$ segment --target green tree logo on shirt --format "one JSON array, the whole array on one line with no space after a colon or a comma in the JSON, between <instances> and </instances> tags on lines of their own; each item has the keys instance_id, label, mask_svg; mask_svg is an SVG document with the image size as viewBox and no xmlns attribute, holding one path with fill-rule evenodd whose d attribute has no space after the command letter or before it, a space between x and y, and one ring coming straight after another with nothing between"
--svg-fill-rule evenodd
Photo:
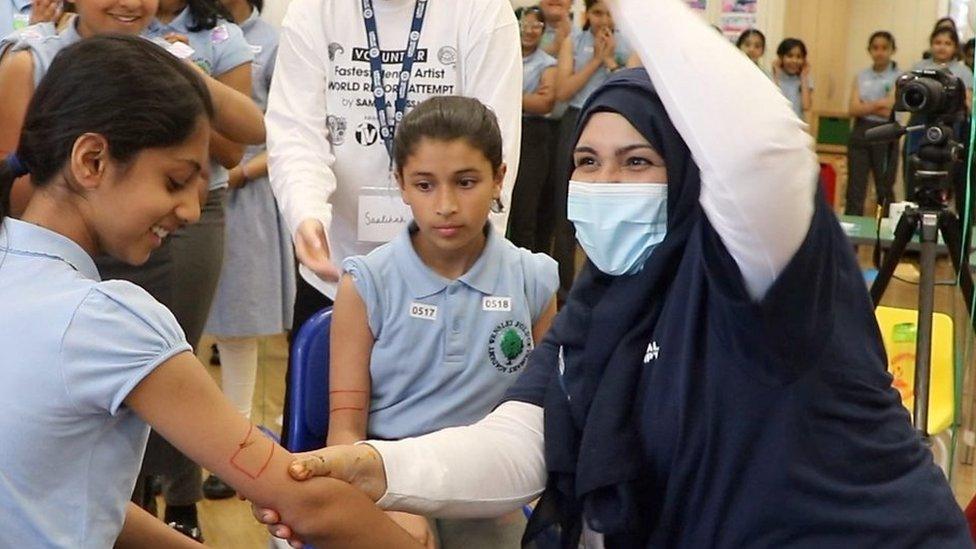
<instances>
[{"instance_id":1,"label":"green tree logo on shirt","mask_svg":"<svg viewBox=\"0 0 976 549\"><path fill-rule=\"evenodd\" d=\"M514 319L510 319L501 322L495 327L489 339L488 351L491 364L500 372L508 374L516 373L524 366L527 357L532 348L531 333L525 323Z\"/></svg>"},{"instance_id":2,"label":"green tree logo on shirt","mask_svg":"<svg viewBox=\"0 0 976 549\"><path fill-rule=\"evenodd\" d=\"M502 352L506 358L509 365L510 363L520 356L524 348L524 343L521 337L516 330L511 328L505 331L500 344Z\"/></svg>"}]
</instances>

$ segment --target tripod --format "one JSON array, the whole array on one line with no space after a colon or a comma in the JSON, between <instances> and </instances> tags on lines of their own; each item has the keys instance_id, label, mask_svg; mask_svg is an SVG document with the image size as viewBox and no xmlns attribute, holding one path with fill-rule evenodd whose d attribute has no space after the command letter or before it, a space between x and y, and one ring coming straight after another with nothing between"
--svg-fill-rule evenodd
<instances>
[{"instance_id":1,"label":"tripod","mask_svg":"<svg viewBox=\"0 0 976 549\"><path fill-rule=\"evenodd\" d=\"M971 307L974 285L968 266L968 251L963 255L959 218L947 206L951 194L950 171L953 164L959 161L961 146L953 141L951 128L941 125L933 125L926 129L924 140L918 152L909 159L909 170L918 180L918 208L906 208L896 227L892 244L884 258L870 292L874 306L878 305L908 244L916 233L920 233L920 275L918 293L919 297L914 380L914 400L913 418L915 427L925 440L929 439L928 414L935 276L935 259L939 233L943 237L967 307Z\"/></svg>"}]
</instances>

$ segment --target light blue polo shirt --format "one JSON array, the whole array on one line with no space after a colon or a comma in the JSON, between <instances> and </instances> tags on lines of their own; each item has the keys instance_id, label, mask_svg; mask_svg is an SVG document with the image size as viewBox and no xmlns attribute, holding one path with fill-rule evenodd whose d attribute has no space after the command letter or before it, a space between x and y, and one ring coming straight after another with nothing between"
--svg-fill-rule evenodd
<instances>
[{"instance_id":1,"label":"light blue polo shirt","mask_svg":"<svg viewBox=\"0 0 976 549\"><path fill-rule=\"evenodd\" d=\"M367 309L370 328L375 339L370 362L371 399L367 433L370 438L397 439L419 435L447 427L465 425L479 420L492 410L524 369L528 352L533 348L532 327L553 298L559 282L556 263L551 257L523 250L489 229L485 250L469 271L456 280L445 279L426 266L414 251L408 228L393 240L365 256L347 257L342 266L352 277Z\"/></svg>"},{"instance_id":2,"label":"light blue polo shirt","mask_svg":"<svg viewBox=\"0 0 976 549\"><path fill-rule=\"evenodd\" d=\"M16 30L22 29L28 26L30 17L32 4L31 0L0 0L0 37L4 37Z\"/></svg>"},{"instance_id":3,"label":"light blue polo shirt","mask_svg":"<svg viewBox=\"0 0 976 549\"><path fill-rule=\"evenodd\" d=\"M582 31L573 36L574 72L580 71L594 56L594 34L589 31ZM610 78L610 73L605 66L601 65L600 67L580 90L568 102L569 106L580 109L591 94ZM631 52L630 48L620 33L615 33L614 37L616 42L615 59L619 66L624 67L629 59Z\"/></svg>"},{"instance_id":4,"label":"light blue polo shirt","mask_svg":"<svg viewBox=\"0 0 976 549\"><path fill-rule=\"evenodd\" d=\"M548 68L556 66L557 62L555 58L546 53L542 48L537 48L534 52L527 56L523 57L523 81L522 94L534 93L538 88L543 74Z\"/></svg>"},{"instance_id":5,"label":"light blue polo shirt","mask_svg":"<svg viewBox=\"0 0 976 549\"><path fill-rule=\"evenodd\" d=\"M55 57L61 50L81 40L76 27L78 19L74 17L70 23L59 33L53 23L48 22L36 24L14 32L0 40L0 58L8 52L25 50L31 53L33 60L33 83L36 88L49 68Z\"/></svg>"},{"instance_id":6,"label":"light blue polo shirt","mask_svg":"<svg viewBox=\"0 0 976 549\"><path fill-rule=\"evenodd\" d=\"M101 281L93 260L82 248L66 237L29 223L6 218L0 226L0 465L0 547L101 548L112 547L122 527L126 508L140 467L149 430L148 425L122 403L130 391L162 362L191 349L173 315L141 288L124 281Z\"/></svg>"},{"instance_id":7,"label":"light blue polo shirt","mask_svg":"<svg viewBox=\"0 0 976 549\"><path fill-rule=\"evenodd\" d=\"M208 74L217 77L243 64L253 62L254 55L240 28L233 23L220 19L214 28L191 32L188 27L193 25L194 21L189 9L185 8L169 24L164 24L154 19L143 33L147 38L160 39L171 33L176 33L186 36L194 53L190 58ZM220 163L212 159L210 163L211 174L210 189L227 187L228 172Z\"/></svg>"},{"instance_id":8,"label":"light blue polo shirt","mask_svg":"<svg viewBox=\"0 0 976 549\"><path fill-rule=\"evenodd\" d=\"M876 101L887 97L894 88L896 80L902 73L891 64L887 68L881 72L875 71L873 67L866 68L859 72L857 76L858 90L860 100L866 102ZM867 120L878 122L887 122L889 118L872 114L864 117Z\"/></svg>"},{"instance_id":9,"label":"light blue polo shirt","mask_svg":"<svg viewBox=\"0 0 976 549\"><path fill-rule=\"evenodd\" d=\"M781 72L778 78L781 93L790 101L793 110L799 119L804 120L802 100L801 79L801 75L793 75ZM812 75L806 77L812 93L814 86Z\"/></svg>"},{"instance_id":10,"label":"light blue polo shirt","mask_svg":"<svg viewBox=\"0 0 976 549\"><path fill-rule=\"evenodd\" d=\"M266 111L269 92L276 61L279 39L279 34L277 29L260 17L260 12L254 9L248 19L240 25L244 37L254 56L252 64L252 97L262 111ZM245 159L250 159L266 150L266 144L249 146L245 155Z\"/></svg>"}]
</instances>

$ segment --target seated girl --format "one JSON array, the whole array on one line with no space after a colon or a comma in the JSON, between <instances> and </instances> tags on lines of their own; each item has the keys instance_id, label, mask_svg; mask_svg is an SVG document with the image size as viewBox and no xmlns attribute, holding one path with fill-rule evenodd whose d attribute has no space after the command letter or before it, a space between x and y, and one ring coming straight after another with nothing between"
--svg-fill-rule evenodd
<instances>
[{"instance_id":1,"label":"seated girl","mask_svg":"<svg viewBox=\"0 0 976 549\"><path fill-rule=\"evenodd\" d=\"M555 292L559 282L555 260L517 247L490 228L487 215L499 199L506 166L502 162L502 140L494 113L474 98L440 97L422 102L399 123L394 143L395 176L415 220L398 238L365 256L347 258L337 296L332 329L329 444L349 444L366 438L401 439L478 421L493 409L521 373L530 350L547 329L555 313ZM515 513L497 520L437 521L436 530L442 547L517 547L525 521ZM426 518L396 515L397 521L422 540L430 539Z\"/></svg>"}]
</instances>

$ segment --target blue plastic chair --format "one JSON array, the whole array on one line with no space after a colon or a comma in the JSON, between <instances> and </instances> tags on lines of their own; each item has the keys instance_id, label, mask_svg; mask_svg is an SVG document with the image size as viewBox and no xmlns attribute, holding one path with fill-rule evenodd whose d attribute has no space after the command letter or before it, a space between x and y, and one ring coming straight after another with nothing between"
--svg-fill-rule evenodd
<instances>
[{"instance_id":1,"label":"blue plastic chair","mask_svg":"<svg viewBox=\"0 0 976 549\"><path fill-rule=\"evenodd\" d=\"M329 365L330 331L332 316L332 308L326 308L314 314L302 326L295 337L290 358L290 370L288 384L291 389L289 399L291 415L286 426L288 444L287 449L293 452L303 452L323 447L327 436L329 412Z\"/></svg>"}]
</instances>

